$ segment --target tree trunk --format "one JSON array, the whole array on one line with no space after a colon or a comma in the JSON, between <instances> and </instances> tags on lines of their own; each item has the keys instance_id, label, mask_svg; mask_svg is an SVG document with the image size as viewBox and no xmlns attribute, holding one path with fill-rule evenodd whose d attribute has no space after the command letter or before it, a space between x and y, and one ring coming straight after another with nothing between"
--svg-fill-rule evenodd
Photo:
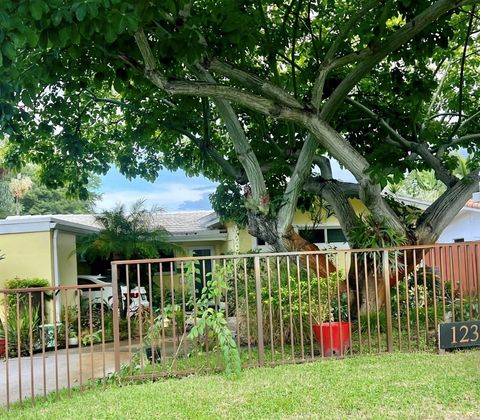
<instances>
[{"instance_id":1,"label":"tree trunk","mask_svg":"<svg viewBox=\"0 0 480 420\"><path fill-rule=\"evenodd\" d=\"M381 261L379 268L378 258L376 264L376 271L373 257L368 257L357 265L357 270L352 264L348 278L350 289L350 295L352 318L354 319L361 315L377 311L381 309L385 304L385 284L381 267Z\"/></svg>"},{"instance_id":2,"label":"tree trunk","mask_svg":"<svg viewBox=\"0 0 480 420\"><path fill-rule=\"evenodd\" d=\"M311 243L300 236L291 225L287 229L284 233L278 231L276 220L266 216L253 211L249 211L248 216L249 223L248 228L250 234L265 241L277 252L294 252L319 251L319 249L315 244ZM325 277L329 274L336 272L336 267L328 258L325 254L308 256L308 264L310 269L317 275L321 277ZM302 257L301 262L306 266L307 258Z\"/></svg>"},{"instance_id":3,"label":"tree trunk","mask_svg":"<svg viewBox=\"0 0 480 420\"><path fill-rule=\"evenodd\" d=\"M311 243L303 238L291 226L284 235L283 240L288 250L292 252L319 251L319 249L315 244ZM318 277L326 277L336 271L336 267L328 258L327 254L308 255L308 266ZM306 265L307 258L302 256L301 262Z\"/></svg>"}]
</instances>

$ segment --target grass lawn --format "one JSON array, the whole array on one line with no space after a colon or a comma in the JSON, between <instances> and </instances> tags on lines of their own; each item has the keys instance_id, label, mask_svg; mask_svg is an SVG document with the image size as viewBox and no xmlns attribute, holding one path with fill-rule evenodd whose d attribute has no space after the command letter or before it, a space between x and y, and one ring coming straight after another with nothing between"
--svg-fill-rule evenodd
<instances>
[{"instance_id":1,"label":"grass lawn","mask_svg":"<svg viewBox=\"0 0 480 420\"><path fill-rule=\"evenodd\" d=\"M69 419L81 418L110 419L193 418L197 419L226 418L358 418L478 418L480 414L480 350L446 354L441 356L430 353L414 353L359 357L269 368L244 370L238 379L230 380L221 375L201 376L166 380L150 383L120 387L110 385L104 390L100 387L82 394L75 392L72 398L63 398L59 401L37 402L37 406L14 407L10 412L0 412L0 418L48 418Z\"/></svg>"}]
</instances>

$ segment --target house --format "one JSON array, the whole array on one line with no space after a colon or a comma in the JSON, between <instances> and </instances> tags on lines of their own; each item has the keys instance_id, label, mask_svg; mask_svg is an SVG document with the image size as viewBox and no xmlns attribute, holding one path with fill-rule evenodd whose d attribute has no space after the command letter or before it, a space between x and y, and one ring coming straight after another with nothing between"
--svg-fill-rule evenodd
<instances>
[{"instance_id":1,"label":"house","mask_svg":"<svg viewBox=\"0 0 480 420\"><path fill-rule=\"evenodd\" d=\"M15 277L26 278L40 277L49 280L52 285L61 284L75 284L77 273L89 274L89 267L77 261L75 250L76 237L100 230L93 215L69 215L46 216L12 216L0 221L0 252L6 256L5 260L0 261L0 289L5 280ZM217 215L211 211L186 211L184 212L159 212L154 215L154 224L165 228L170 234L168 240L179 246L184 252L164 256L203 256L245 253L250 251L271 252L271 247L249 234L245 228L240 228L233 223L221 223ZM311 241L321 249L329 248L342 249L349 248L337 219L333 216L325 217L320 223L314 224L309 214L297 210L293 222L294 227L302 234L308 234ZM443 243L480 240L480 204L469 201L443 233L439 241ZM431 203L407 197L398 197L404 204L424 209ZM177 283L178 272L173 263L161 268L164 275L174 276ZM352 200L356 213L363 213L366 209L359 200Z\"/></svg>"},{"instance_id":2,"label":"house","mask_svg":"<svg viewBox=\"0 0 480 420\"><path fill-rule=\"evenodd\" d=\"M76 240L79 235L84 235L99 231L97 227L76 223L69 222L53 216L12 216L0 221L0 251L4 257L0 262L0 290L7 280L15 278L26 279L39 278L48 280L52 286L61 285L76 285L77 271ZM53 309L53 305L48 305L48 318L53 320L55 312L58 321L60 319L61 307L61 301L55 298L56 313ZM64 295L68 300L73 298L72 292ZM3 315L4 306L0 305L0 319Z\"/></svg>"},{"instance_id":3,"label":"house","mask_svg":"<svg viewBox=\"0 0 480 420\"><path fill-rule=\"evenodd\" d=\"M454 218L440 236L437 242L440 243L455 243L475 241L480 240L480 203L470 199ZM430 206L431 202L415 198L397 196L397 199L404 204L424 210Z\"/></svg>"},{"instance_id":4,"label":"house","mask_svg":"<svg viewBox=\"0 0 480 420\"><path fill-rule=\"evenodd\" d=\"M476 241L480 240L480 202L474 202L473 200L469 200L443 232L438 241L438 242L443 243Z\"/></svg>"},{"instance_id":5,"label":"house","mask_svg":"<svg viewBox=\"0 0 480 420\"><path fill-rule=\"evenodd\" d=\"M169 233L168 241L174 243L182 249L183 253L179 252L176 256L184 255L191 256L202 256L245 253L252 251L259 251L264 252L271 251L271 247L249 234L246 228L238 228L234 222L222 223L215 212L209 210L204 211L160 212L154 215L154 225L165 228ZM348 246L337 219L333 216L329 217L320 224L314 226L309 214L299 211L294 216L293 226L302 233L308 232L314 242L321 248L344 248ZM54 217L71 223L98 228L94 215L73 215L55 215ZM363 210L359 201L357 205L358 211Z\"/></svg>"}]
</instances>

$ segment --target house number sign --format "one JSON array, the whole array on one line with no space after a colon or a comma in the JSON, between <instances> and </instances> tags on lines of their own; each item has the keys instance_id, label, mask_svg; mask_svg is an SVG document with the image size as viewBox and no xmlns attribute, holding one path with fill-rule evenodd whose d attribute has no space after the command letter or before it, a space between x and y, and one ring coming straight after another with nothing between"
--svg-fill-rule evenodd
<instances>
[{"instance_id":1,"label":"house number sign","mask_svg":"<svg viewBox=\"0 0 480 420\"><path fill-rule=\"evenodd\" d=\"M480 320L470 321L447 323L443 323L439 324L439 349L447 349L480 346Z\"/></svg>"}]
</instances>

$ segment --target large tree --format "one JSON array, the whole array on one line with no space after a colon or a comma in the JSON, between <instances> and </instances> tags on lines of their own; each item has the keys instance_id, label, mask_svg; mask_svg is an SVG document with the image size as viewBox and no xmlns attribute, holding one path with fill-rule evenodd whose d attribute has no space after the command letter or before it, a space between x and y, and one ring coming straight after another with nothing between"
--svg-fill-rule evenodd
<instances>
[{"instance_id":1,"label":"large tree","mask_svg":"<svg viewBox=\"0 0 480 420\"><path fill-rule=\"evenodd\" d=\"M291 229L294 210L312 194L320 196L332 206L351 245L357 245L359 220L349 199L360 198L371 213L370 221L410 243L432 244L478 186L479 90L475 82L479 61L475 43L478 30L477 0L273 1L204 0L148 1L90 0L86 1L36 0L21 2L4 0L0 6L2 54L0 122L10 141L10 155L16 162L28 159L44 166L44 174L50 183L78 189L86 183L90 171L102 173L114 162L126 176L140 175L152 179L161 167L182 168L191 174L201 173L222 183L222 193L233 198L243 196L250 232L280 251L310 247ZM381 192L388 180L400 180L408 169L433 170L437 179L445 185L445 191L423 214L414 226L407 224ZM457 161L452 151L464 146L472 156L468 173L461 180L452 173ZM352 185L333 178L329 159L333 158L350 171L358 182Z\"/></svg>"}]
</instances>

